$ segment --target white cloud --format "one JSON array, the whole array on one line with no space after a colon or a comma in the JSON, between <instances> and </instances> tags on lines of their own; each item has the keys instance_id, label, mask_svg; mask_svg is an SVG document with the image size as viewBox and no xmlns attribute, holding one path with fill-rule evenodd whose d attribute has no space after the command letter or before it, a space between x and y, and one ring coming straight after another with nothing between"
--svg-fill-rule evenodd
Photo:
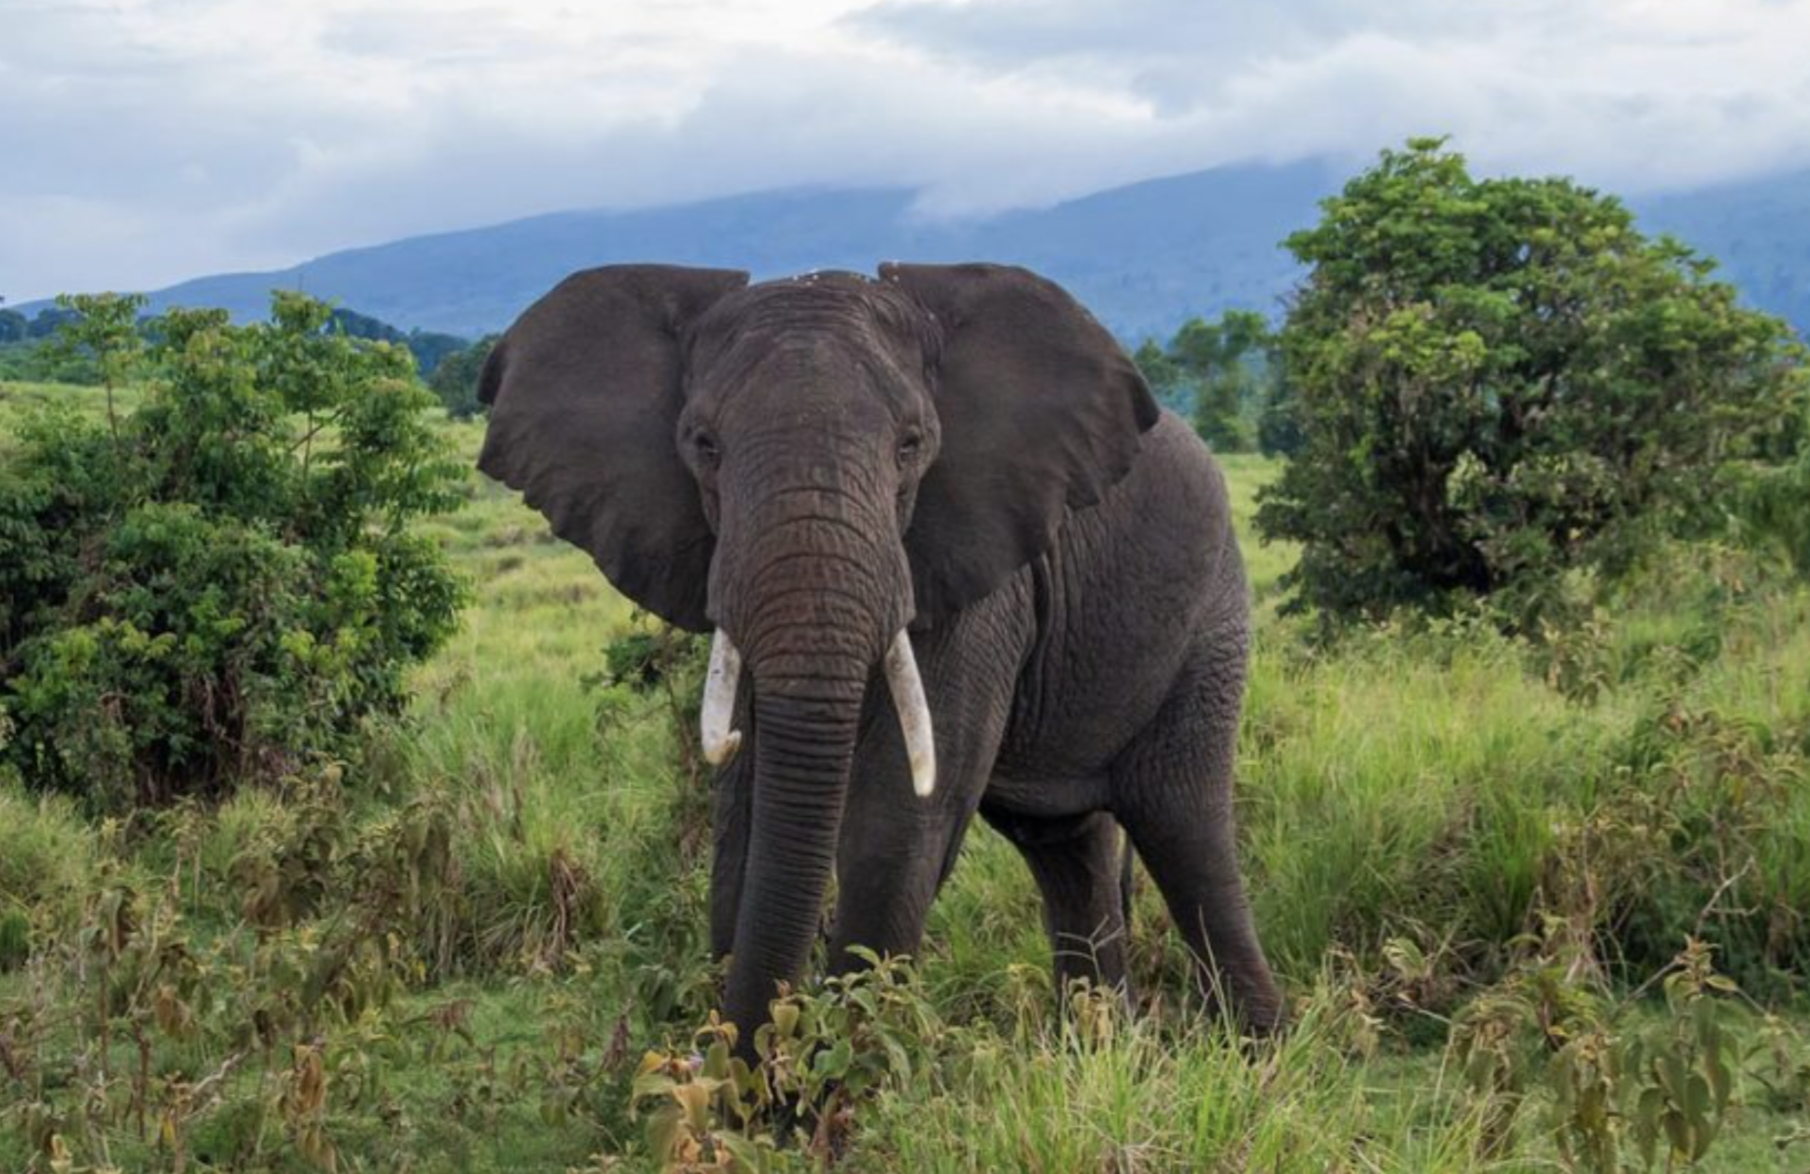
<instances>
[{"instance_id":1,"label":"white cloud","mask_svg":"<svg viewBox=\"0 0 1810 1174\"><path fill-rule=\"evenodd\" d=\"M1246 159L1338 154L1356 161L1409 134L1451 132L1482 169L1574 173L1591 182L1631 190L1695 183L1810 164L1810 3L1805 0L1472 0L1307 0L1258 6L1221 0L885 0L480 1L462 9L416 0L6 0L0 43L0 293L17 300L66 288L153 286L210 270L274 265L350 245L577 206L644 204L805 182L922 186L929 215L1052 201L1119 182Z\"/></svg>"}]
</instances>

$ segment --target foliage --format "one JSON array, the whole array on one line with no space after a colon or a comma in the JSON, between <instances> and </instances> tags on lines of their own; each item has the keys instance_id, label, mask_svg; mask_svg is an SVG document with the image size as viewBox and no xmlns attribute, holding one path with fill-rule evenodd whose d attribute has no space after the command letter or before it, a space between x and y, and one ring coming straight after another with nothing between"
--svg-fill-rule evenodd
<instances>
[{"instance_id":1,"label":"foliage","mask_svg":"<svg viewBox=\"0 0 1810 1174\"><path fill-rule=\"evenodd\" d=\"M714 1003L719 975L701 963L705 950L706 907L702 888L695 884L709 839L709 774L702 752L699 721L708 645L702 637L660 624L653 628L633 628L604 647L604 671L586 683L625 690L629 696L605 701L601 717L615 729L644 711L640 706L651 700L665 728L674 766L671 795L662 818L669 834L631 854L628 882L619 896L638 906L659 911L629 933L623 961L641 1023L650 1030L700 1019Z\"/></svg>"},{"instance_id":2,"label":"foliage","mask_svg":"<svg viewBox=\"0 0 1810 1174\"><path fill-rule=\"evenodd\" d=\"M1796 451L1775 463L1756 462L1733 495L1738 525L1746 541L1759 548L1773 550L1801 576L1810 580L1810 397L1796 432L1787 439Z\"/></svg>"},{"instance_id":3,"label":"foliage","mask_svg":"<svg viewBox=\"0 0 1810 1174\"><path fill-rule=\"evenodd\" d=\"M1274 391L1277 369L1274 337L1264 316L1251 310L1226 310L1218 321L1210 323L1195 317L1184 324L1165 346L1146 339L1133 356L1151 389L1165 405L1192 418L1197 432L1217 452L1241 452L1251 447L1247 420Z\"/></svg>"},{"instance_id":4,"label":"foliage","mask_svg":"<svg viewBox=\"0 0 1810 1174\"><path fill-rule=\"evenodd\" d=\"M66 1169L73 1146L104 1162L109 1147L95 1142L113 1130L159 1158L159 1167L181 1171L192 1159L220 1146L218 1130L246 1117L253 1126L225 1147L235 1167L288 1151L312 1169L335 1169L337 1150L329 1111L335 1103L381 1102L384 1068L398 1059L397 1041L373 1029L417 962L403 933L449 879L447 810L430 799L412 802L389 819L350 837L338 780L327 772L292 782L302 818L285 829L269 825L259 842L245 845L226 874L204 876L200 859L180 852L168 877L142 875L120 861L117 825L109 825L101 860L75 917L42 924L21 999L0 1002L0 1053L17 1096L7 1098L0 1124L28 1140L36 1168ZM240 901L245 917L226 933L199 923L188 903L218 884ZM265 858L287 861L279 878L263 872Z\"/></svg>"},{"instance_id":5,"label":"foliage","mask_svg":"<svg viewBox=\"0 0 1810 1174\"><path fill-rule=\"evenodd\" d=\"M428 385L454 419L461 419L477 415L484 409L478 398L479 382L484 365L500 335L489 334L472 344L447 355L428 377Z\"/></svg>"},{"instance_id":6,"label":"foliage","mask_svg":"<svg viewBox=\"0 0 1810 1174\"><path fill-rule=\"evenodd\" d=\"M1402 603L1449 610L1455 595L1511 591L1509 617L1530 624L1549 609L1568 569L1626 567L1656 532L1698 530L1715 521L1720 465L1755 452L1788 410L1802 378L1802 354L1780 321L1739 307L1734 289L1710 279L1711 264L1671 239L1646 240L1620 203L1563 179L1475 179L1440 140L1414 140L1347 184L1316 227L1292 234L1287 245L1311 269L1281 333L1295 419L1306 442L1264 502L1260 532L1302 543L1301 565L1288 577L1296 607L1314 606L1333 616L1376 615Z\"/></svg>"},{"instance_id":7,"label":"foliage","mask_svg":"<svg viewBox=\"0 0 1810 1174\"><path fill-rule=\"evenodd\" d=\"M1574 987L1550 958L1535 959L1466 1007L1450 1045L1484 1116L1483 1147L1494 1157L1510 1151L1514 1127L1530 1088L1543 1084L1548 1098L1546 1119L1564 1169L1616 1174L1626 1169L1654 1170L1701 1162L1730 1117L1736 1059L1726 1039L1734 1021L1726 997L1738 993L1736 985L1713 970L1710 949L1692 938L1664 974L1666 1016L1660 1023L1618 1029L1594 1002L1579 1002Z\"/></svg>"},{"instance_id":8,"label":"foliage","mask_svg":"<svg viewBox=\"0 0 1810 1174\"><path fill-rule=\"evenodd\" d=\"M449 507L458 471L420 414L427 397L410 378L406 355L325 333L326 307L297 295L278 295L272 324L234 329L219 312L178 311L161 321L160 381L128 416L111 408L103 425L67 411L45 411L21 427L22 446L0 484L0 702L17 728L2 752L30 782L82 795L100 809L224 792L243 782L281 778L312 756L343 754L363 717L402 704L404 670L439 647L454 626L463 591L436 550L408 529L411 519ZM84 302L84 318L69 334L117 381L135 340L129 299Z\"/></svg>"},{"instance_id":9,"label":"foliage","mask_svg":"<svg viewBox=\"0 0 1810 1174\"><path fill-rule=\"evenodd\" d=\"M1179 366L1163 345L1153 338L1146 338L1131 355L1150 390L1162 405L1181 414L1187 414L1190 410L1195 391L1187 382Z\"/></svg>"},{"instance_id":10,"label":"foliage","mask_svg":"<svg viewBox=\"0 0 1810 1174\"><path fill-rule=\"evenodd\" d=\"M100 383L100 375L91 362L55 347L50 339L26 339L13 343L0 344L0 380L41 383L45 382L92 386Z\"/></svg>"},{"instance_id":11,"label":"foliage","mask_svg":"<svg viewBox=\"0 0 1810 1174\"><path fill-rule=\"evenodd\" d=\"M1196 380L1199 388L1194 417L1196 431L1218 452L1240 451L1249 446L1241 421L1246 403L1256 401L1262 380L1258 373L1268 369L1274 341L1267 321L1260 314L1245 310L1226 310L1219 321L1209 324L1195 318L1182 326L1169 345L1180 367Z\"/></svg>"},{"instance_id":12,"label":"foliage","mask_svg":"<svg viewBox=\"0 0 1810 1174\"><path fill-rule=\"evenodd\" d=\"M97 352L85 344L73 344L67 335L81 328L85 318L95 311L120 313L110 307L129 307L135 318L147 301L142 295L87 294L62 296L30 318L17 311L0 308L0 377L24 381L97 385L107 380L93 359ZM445 359L469 349L471 343L459 336L416 329L406 332L375 318L337 306L329 314L331 329L350 338L388 343L413 355L417 369L424 379L430 377ZM147 336L154 331L154 319L137 318L139 335ZM127 347L111 352L130 365Z\"/></svg>"},{"instance_id":13,"label":"foliage","mask_svg":"<svg viewBox=\"0 0 1810 1174\"><path fill-rule=\"evenodd\" d=\"M1301 630L1270 626L1260 633L1247 704L1241 821L1257 919L1272 957L1285 973L1301 974L1339 946L1373 958L1391 939L1409 938L1452 979L1424 1009L1447 1015L1464 984L1497 980L1511 962L1513 940L1558 918L1585 973L1632 984L1668 962L1686 933L1714 944L1723 969L1750 991L1771 999L1801 992L1810 961L1810 874L1801 848L1810 830L1810 684L1795 667L1810 655L1810 597L1740 552L1707 553L1670 546L1656 570L1620 587L1587 633L1540 642L1502 635L1485 616L1354 631L1332 653L1310 654L1297 645Z\"/></svg>"},{"instance_id":14,"label":"foliage","mask_svg":"<svg viewBox=\"0 0 1810 1174\"><path fill-rule=\"evenodd\" d=\"M1271 369L1271 377L1260 406L1257 424L1257 448L1264 456L1291 458L1299 454L1306 443L1286 365L1281 360L1278 347Z\"/></svg>"},{"instance_id":15,"label":"foliage","mask_svg":"<svg viewBox=\"0 0 1810 1174\"><path fill-rule=\"evenodd\" d=\"M59 295L55 304L69 315L50 339L53 350L91 361L106 387L116 389L127 381L139 365L143 348L139 317L146 301L141 294L107 294Z\"/></svg>"},{"instance_id":16,"label":"foliage","mask_svg":"<svg viewBox=\"0 0 1810 1174\"><path fill-rule=\"evenodd\" d=\"M646 1126L649 1149L665 1170L689 1172L722 1169L748 1174L772 1168L779 1157L778 1140L790 1140L827 1166L847 1150L856 1109L883 1093L930 1075L942 1031L941 1020L918 992L909 962L860 951L863 968L826 980L817 990L784 994L771 1005L772 1020L756 1032L754 1065L731 1053L740 1032L714 1016L693 1036L692 1057L651 1050L643 1060L632 1091L636 1108L652 1105Z\"/></svg>"},{"instance_id":17,"label":"foliage","mask_svg":"<svg viewBox=\"0 0 1810 1174\"><path fill-rule=\"evenodd\" d=\"M1620 1067L1609 1101L1623 1164L1642 1162L1623 1104L1658 1076L1631 1049L1673 1052L1707 1080L1690 1011L1662 999L1680 944L1694 936L1746 995L1708 989L1731 1094L1700 1171L1757 1174L1801 1164L1810 1138L1810 1060L1801 977L1810 970L1810 786L1809 590L1770 561L1718 545L1668 545L1656 567L1616 584L1588 625L1546 642L1505 635L1479 613L1360 629L1328 646L1270 608L1291 548L1247 546L1259 617L1239 758L1239 833L1260 931L1291 997L1291 1029L1277 1041L1245 1042L1200 1014L1188 961L1157 890L1139 875L1130 930L1139 1006L1102 991L1053 992L1035 884L1012 846L976 820L909 975L853 977L880 999L879 1024L835 986L809 980L787 998L817 1008L813 1055L847 1038L853 1096L829 1079L742 1125L719 1096L704 1127L721 1139L746 1134L772 1170L1397 1170L1462 1173L1566 1167L1561 1132L1594 1095L1589 1055L1554 1056L1600 1028ZM672 1094L630 1102L646 1050L683 1065L675 1085L704 1075L717 977L705 945L709 778L687 774L703 641L651 628L514 495L468 471L461 509L411 523L476 585L477 602L450 641L411 675L410 721L380 724L355 762L307 767L279 784L113 820L0 777L0 956L0 1114L0 1170L274 1171L317 1169L641 1174L662 1168L646 1127ZM1469 1081L1451 1038L1499 1001L1520 1097L1503 1133L1493 1086ZM65 402L106 429L100 388L0 391L0 431L25 402ZM1224 461L1241 535L1274 463L1238 454ZM470 462L482 427L430 417Z\"/></svg>"},{"instance_id":18,"label":"foliage","mask_svg":"<svg viewBox=\"0 0 1810 1174\"><path fill-rule=\"evenodd\" d=\"M0 377L31 381L51 381L85 385L105 385L116 391L142 352L144 326L139 317L146 300L137 294L94 294L90 295L62 295L29 320L17 312L0 310Z\"/></svg>"},{"instance_id":19,"label":"foliage","mask_svg":"<svg viewBox=\"0 0 1810 1174\"><path fill-rule=\"evenodd\" d=\"M430 378L447 358L468 349L470 345L466 339L451 334L414 329L406 332L376 318L341 307L336 307L329 312L332 329L350 338L389 343L413 355L416 367L423 379Z\"/></svg>"},{"instance_id":20,"label":"foliage","mask_svg":"<svg viewBox=\"0 0 1810 1174\"><path fill-rule=\"evenodd\" d=\"M24 325L19 328L22 340L42 340L51 338L65 326L78 318L80 312L60 300L55 304L41 308L30 320L24 320L22 315L15 311L9 312Z\"/></svg>"},{"instance_id":21,"label":"foliage","mask_svg":"<svg viewBox=\"0 0 1810 1174\"><path fill-rule=\"evenodd\" d=\"M6 309L0 304L0 344L16 343L27 337L28 319L18 311Z\"/></svg>"},{"instance_id":22,"label":"foliage","mask_svg":"<svg viewBox=\"0 0 1810 1174\"><path fill-rule=\"evenodd\" d=\"M139 316L146 299L138 294L61 295L55 304L75 316L63 323L48 345L49 351L67 363L86 364L94 371L105 391L108 429L116 445L120 442L117 394L138 368L144 350Z\"/></svg>"}]
</instances>

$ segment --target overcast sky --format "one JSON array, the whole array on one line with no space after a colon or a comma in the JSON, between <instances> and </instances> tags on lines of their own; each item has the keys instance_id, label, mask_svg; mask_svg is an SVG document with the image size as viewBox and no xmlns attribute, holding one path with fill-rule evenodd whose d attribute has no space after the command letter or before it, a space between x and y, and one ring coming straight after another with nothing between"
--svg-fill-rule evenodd
<instances>
[{"instance_id":1,"label":"overcast sky","mask_svg":"<svg viewBox=\"0 0 1810 1174\"><path fill-rule=\"evenodd\" d=\"M1629 193L1810 167L1810 0L880 0L452 0L0 0L0 295L13 302L72 288L151 288L207 272L282 266L338 248L574 207L633 206L795 184L906 184L921 188L924 215L960 215L1056 200L1120 183L1232 162L1333 154L1357 164L1410 134L1450 133L1482 171L1566 172Z\"/></svg>"}]
</instances>

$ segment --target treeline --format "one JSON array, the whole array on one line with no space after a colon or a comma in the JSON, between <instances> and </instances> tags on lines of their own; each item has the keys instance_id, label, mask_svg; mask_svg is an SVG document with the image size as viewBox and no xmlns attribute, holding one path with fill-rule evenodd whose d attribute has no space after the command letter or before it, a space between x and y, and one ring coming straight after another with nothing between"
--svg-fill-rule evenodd
<instances>
[{"instance_id":1,"label":"treeline","mask_svg":"<svg viewBox=\"0 0 1810 1174\"><path fill-rule=\"evenodd\" d=\"M1255 449L1272 456L1289 456L1300 442L1283 406L1284 372L1279 348L1280 338L1264 315L1251 310L1229 309L1214 323L1195 317L1182 325L1166 344L1147 338L1132 356L1160 402L1193 422L1198 433L1217 452L1243 452Z\"/></svg>"},{"instance_id":2,"label":"treeline","mask_svg":"<svg viewBox=\"0 0 1810 1174\"><path fill-rule=\"evenodd\" d=\"M91 345L73 329L84 321L84 311L75 299L62 297L32 315L0 306L0 379L97 386L106 380ZM386 343L412 355L415 371L456 418L477 412L476 390L478 376L495 336L474 342L461 336L417 329L406 331L374 317L337 306L329 311L325 329L349 339ZM137 327L141 342L149 348L158 344L159 319L140 315ZM142 310L143 300L137 298L133 308Z\"/></svg>"}]
</instances>

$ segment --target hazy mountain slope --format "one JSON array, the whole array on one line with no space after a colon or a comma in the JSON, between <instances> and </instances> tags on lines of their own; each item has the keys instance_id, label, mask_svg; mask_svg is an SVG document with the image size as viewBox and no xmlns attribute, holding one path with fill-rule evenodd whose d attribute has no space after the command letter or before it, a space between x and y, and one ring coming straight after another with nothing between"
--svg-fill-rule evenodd
<instances>
[{"instance_id":1,"label":"hazy mountain slope","mask_svg":"<svg viewBox=\"0 0 1810 1174\"><path fill-rule=\"evenodd\" d=\"M156 293L152 304L219 305L247 317L264 313L270 287L302 288L397 325L476 335L505 326L525 305L574 269L612 261L653 260L704 266L734 266L780 271L803 251L824 257L823 266L866 259L866 242L890 230L911 201L909 192L764 193L636 212L578 212L549 215L472 230L406 239L393 243L335 253L284 271L199 278Z\"/></svg>"},{"instance_id":2,"label":"hazy mountain slope","mask_svg":"<svg viewBox=\"0 0 1810 1174\"><path fill-rule=\"evenodd\" d=\"M1278 167L1238 166L1138 183L1049 207L960 222L927 221L912 214L913 193L905 189L797 190L753 194L648 210L570 212L335 253L284 271L203 277L155 293L152 304L224 305L243 318L264 314L272 286L300 288L399 326L474 336L505 326L521 309L572 270L603 263L648 260L750 269L760 278L834 267L870 272L882 259L989 260L1026 264L1064 283L1127 341L1168 333L1188 317L1239 305L1275 314L1299 271L1279 243L1291 231L1317 219L1317 201L1338 189L1347 170L1318 161ZM1647 231L1670 231L1725 263L1724 271L1754 304L1810 328L1810 172L1630 202Z\"/></svg>"},{"instance_id":3,"label":"hazy mountain slope","mask_svg":"<svg viewBox=\"0 0 1810 1174\"><path fill-rule=\"evenodd\" d=\"M302 288L397 325L473 335L505 326L523 307L573 269L609 262L639 260L745 268L764 278L826 267L871 271L881 260L996 260L1030 265L1068 285L1110 326L1128 337L1168 330L1191 313L1214 312L1230 303L1272 310L1294 270L1277 243L1287 231L1312 219L1315 203L1335 182L1324 168L1310 164L1281 168L1234 168L1146 182L1044 209L964 222L927 222L911 214L912 192L900 189L776 192L635 212L574 212L330 254L289 270L199 278L155 293L152 305L223 305L242 317L263 314L271 287Z\"/></svg>"},{"instance_id":4,"label":"hazy mountain slope","mask_svg":"<svg viewBox=\"0 0 1810 1174\"><path fill-rule=\"evenodd\" d=\"M1643 230L1668 232L1722 263L1720 276L1736 285L1751 303L1788 319L1804 334L1810 335L1810 170L1737 184L1724 185L1630 203L1637 209Z\"/></svg>"}]
</instances>

